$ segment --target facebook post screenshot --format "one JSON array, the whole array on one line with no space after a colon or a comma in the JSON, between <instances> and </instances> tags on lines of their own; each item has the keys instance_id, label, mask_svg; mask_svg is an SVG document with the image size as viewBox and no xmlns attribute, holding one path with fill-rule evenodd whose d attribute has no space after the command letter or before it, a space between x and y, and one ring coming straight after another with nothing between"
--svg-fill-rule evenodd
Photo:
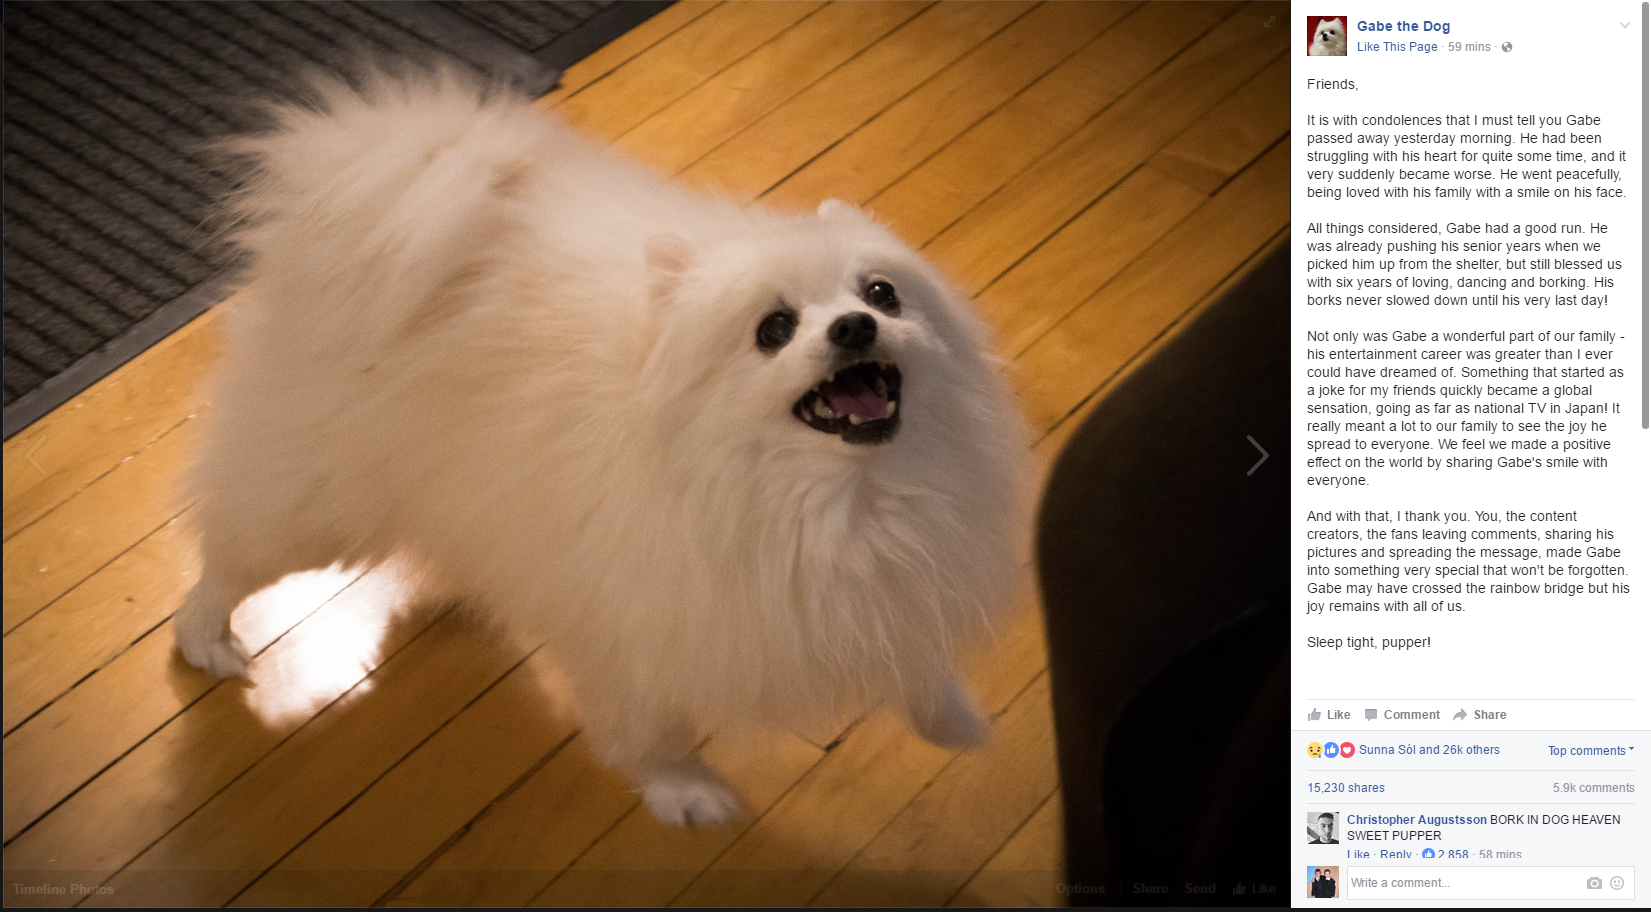
<instances>
[{"instance_id":1,"label":"facebook post screenshot","mask_svg":"<svg viewBox=\"0 0 1651 912\"><path fill-rule=\"evenodd\" d=\"M4 0L3 843L6 907L852 907L1645 908L1651 896L1651 476L1651 1L1611 0Z\"/></svg>"},{"instance_id":2,"label":"facebook post screenshot","mask_svg":"<svg viewBox=\"0 0 1651 912\"><path fill-rule=\"evenodd\" d=\"M1292 117L1291 460L1291 717L1292 905L1645 907L1651 891L1636 880L1651 862L1651 822L1644 810L1651 717L1651 583L1651 436L1647 394L1646 5L1639 3L1383 3L1346 6L1293 2L1305 49L1292 71Z\"/></svg>"}]
</instances>

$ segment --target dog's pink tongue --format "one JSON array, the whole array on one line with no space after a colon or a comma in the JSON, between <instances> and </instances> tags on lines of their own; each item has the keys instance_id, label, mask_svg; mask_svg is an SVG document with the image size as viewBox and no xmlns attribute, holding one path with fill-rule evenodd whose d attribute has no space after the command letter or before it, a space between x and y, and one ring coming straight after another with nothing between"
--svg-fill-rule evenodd
<instances>
[{"instance_id":1,"label":"dog's pink tongue","mask_svg":"<svg viewBox=\"0 0 1651 912\"><path fill-rule=\"evenodd\" d=\"M835 412L843 416L857 416L864 420L878 420L888 417L889 411L888 401L879 396L858 377L844 381L825 384L821 389Z\"/></svg>"}]
</instances>

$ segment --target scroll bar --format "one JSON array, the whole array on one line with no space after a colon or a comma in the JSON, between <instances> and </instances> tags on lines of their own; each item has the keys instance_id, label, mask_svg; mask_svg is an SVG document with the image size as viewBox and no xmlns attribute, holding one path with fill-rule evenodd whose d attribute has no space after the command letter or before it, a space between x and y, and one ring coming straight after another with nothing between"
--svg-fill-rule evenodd
<instances>
[{"instance_id":1,"label":"scroll bar","mask_svg":"<svg viewBox=\"0 0 1651 912\"><path fill-rule=\"evenodd\" d=\"M1651 0L1642 3L1642 126L1641 183L1642 213L1641 258L1642 284L1642 429L1651 428Z\"/></svg>"}]
</instances>

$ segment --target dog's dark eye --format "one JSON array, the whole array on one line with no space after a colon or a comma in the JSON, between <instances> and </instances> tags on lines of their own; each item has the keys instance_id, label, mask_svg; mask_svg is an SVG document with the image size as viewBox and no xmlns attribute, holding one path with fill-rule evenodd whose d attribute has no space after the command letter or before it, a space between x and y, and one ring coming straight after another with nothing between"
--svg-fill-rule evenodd
<instances>
[{"instance_id":1,"label":"dog's dark eye","mask_svg":"<svg viewBox=\"0 0 1651 912\"><path fill-rule=\"evenodd\" d=\"M758 348L765 351L776 351L788 343L792 337L797 324L797 317L790 310L778 310L766 316L757 327L756 340Z\"/></svg>"},{"instance_id":2,"label":"dog's dark eye","mask_svg":"<svg viewBox=\"0 0 1651 912\"><path fill-rule=\"evenodd\" d=\"M878 310L890 315L897 315L900 311L900 301L892 284L884 280L879 279L868 283L864 293L864 299L867 304Z\"/></svg>"}]
</instances>

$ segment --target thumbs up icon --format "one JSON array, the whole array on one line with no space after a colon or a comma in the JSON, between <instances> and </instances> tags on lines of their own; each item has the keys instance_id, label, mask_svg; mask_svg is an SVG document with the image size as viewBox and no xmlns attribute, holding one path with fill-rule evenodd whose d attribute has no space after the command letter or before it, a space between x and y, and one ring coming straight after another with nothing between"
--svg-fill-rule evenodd
<instances>
[{"instance_id":1,"label":"thumbs up icon","mask_svg":"<svg viewBox=\"0 0 1651 912\"><path fill-rule=\"evenodd\" d=\"M1311 721L1318 721L1322 714L1315 708L1310 711L1308 718Z\"/></svg>"}]
</instances>

